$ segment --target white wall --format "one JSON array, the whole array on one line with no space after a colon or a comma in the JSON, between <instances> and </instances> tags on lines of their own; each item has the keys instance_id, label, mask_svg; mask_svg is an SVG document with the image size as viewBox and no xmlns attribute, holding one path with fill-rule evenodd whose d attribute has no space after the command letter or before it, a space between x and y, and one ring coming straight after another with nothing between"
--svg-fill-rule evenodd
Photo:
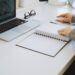
<instances>
[{"instance_id":1,"label":"white wall","mask_svg":"<svg viewBox=\"0 0 75 75\"><path fill-rule=\"evenodd\" d=\"M16 0L16 8L19 8L19 0Z\"/></svg>"},{"instance_id":2,"label":"white wall","mask_svg":"<svg viewBox=\"0 0 75 75\"><path fill-rule=\"evenodd\" d=\"M20 6L25 8L26 10L34 8L39 4L39 0L20 0Z\"/></svg>"}]
</instances>

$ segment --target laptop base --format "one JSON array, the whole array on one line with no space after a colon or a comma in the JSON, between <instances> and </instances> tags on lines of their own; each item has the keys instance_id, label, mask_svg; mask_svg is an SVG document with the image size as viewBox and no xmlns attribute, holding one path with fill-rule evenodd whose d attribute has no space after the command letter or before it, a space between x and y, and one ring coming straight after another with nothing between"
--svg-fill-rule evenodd
<instances>
[{"instance_id":1,"label":"laptop base","mask_svg":"<svg viewBox=\"0 0 75 75\"><path fill-rule=\"evenodd\" d=\"M25 33L26 33L35 28L39 26L40 26L40 22L36 20L29 20L29 21L23 24L11 29L0 34L0 39L6 41L10 41L20 36Z\"/></svg>"}]
</instances>

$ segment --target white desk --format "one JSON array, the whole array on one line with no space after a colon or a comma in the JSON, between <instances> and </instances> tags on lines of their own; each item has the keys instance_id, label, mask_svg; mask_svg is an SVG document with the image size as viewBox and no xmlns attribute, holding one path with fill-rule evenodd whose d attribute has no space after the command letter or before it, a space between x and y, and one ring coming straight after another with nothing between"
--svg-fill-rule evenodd
<instances>
[{"instance_id":1,"label":"white desk","mask_svg":"<svg viewBox=\"0 0 75 75\"><path fill-rule=\"evenodd\" d=\"M3 42L5 41L0 40L0 75L62 75L63 73L67 68L72 61L74 56L74 52L72 46L73 43L71 41L56 57L52 57L46 56L42 54L37 53L32 51L27 50L16 46L17 43L22 40L27 36L33 32L35 30L30 31L32 32L25 33L27 34L20 36L22 37L17 37L19 38L12 40L14 41L7 42ZM54 18L56 16L52 14L55 14L56 9L55 8L57 7L52 7L47 4L44 5L42 5L42 6L35 9L37 13L37 15L31 18L29 19L33 19L32 18L35 19L40 20L42 24L48 22ZM23 17L23 10L21 15L20 13L22 12L18 13L17 15L21 18Z\"/></svg>"}]
</instances>

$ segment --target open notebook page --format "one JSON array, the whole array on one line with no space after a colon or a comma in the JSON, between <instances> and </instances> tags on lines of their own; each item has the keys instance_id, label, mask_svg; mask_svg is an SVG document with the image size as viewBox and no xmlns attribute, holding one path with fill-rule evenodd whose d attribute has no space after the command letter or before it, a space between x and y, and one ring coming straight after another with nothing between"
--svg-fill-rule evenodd
<instances>
[{"instance_id":1,"label":"open notebook page","mask_svg":"<svg viewBox=\"0 0 75 75\"><path fill-rule=\"evenodd\" d=\"M58 54L67 43L68 42L66 42L59 40L54 39L42 36L36 34L32 34L32 35L25 39L16 45L18 46L29 50L43 54L54 57L55 56Z\"/></svg>"},{"instance_id":2,"label":"open notebook page","mask_svg":"<svg viewBox=\"0 0 75 75\"><path fill-rule=\"evenodd\" d=\"M62 36L58 34L58 30L62 29L66 27L68 26L66 26L57 24L47 23L43 25L36 29L35 33L38 34L46 36L49 36L53 38L65 41L69 41L70 39L68 37Z\"/></svg>"}]
</instances>

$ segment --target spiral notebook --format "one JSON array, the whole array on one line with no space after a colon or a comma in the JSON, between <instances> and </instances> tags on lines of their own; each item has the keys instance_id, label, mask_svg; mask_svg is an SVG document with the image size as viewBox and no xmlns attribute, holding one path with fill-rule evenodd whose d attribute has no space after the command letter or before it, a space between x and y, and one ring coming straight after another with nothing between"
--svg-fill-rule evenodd
<instances>
[{"instance_id":1,"label":"spiral notebook","mask_svg":"<svg viewBox=\"0 0 75 75\"><path fill-rule=\"evenodd\" d=\"M55 56L67 45L70 40L69 38L65 37L59 35L57 31L59 30L57 29L64 28L64 26L56 25L52 24L48 23L50 24L43 25L36 29L34 33L29 36L22 41L17 44L17 46L30 50L35 52L50 56L54 57Z\"/></svg>"}]
</instances>

